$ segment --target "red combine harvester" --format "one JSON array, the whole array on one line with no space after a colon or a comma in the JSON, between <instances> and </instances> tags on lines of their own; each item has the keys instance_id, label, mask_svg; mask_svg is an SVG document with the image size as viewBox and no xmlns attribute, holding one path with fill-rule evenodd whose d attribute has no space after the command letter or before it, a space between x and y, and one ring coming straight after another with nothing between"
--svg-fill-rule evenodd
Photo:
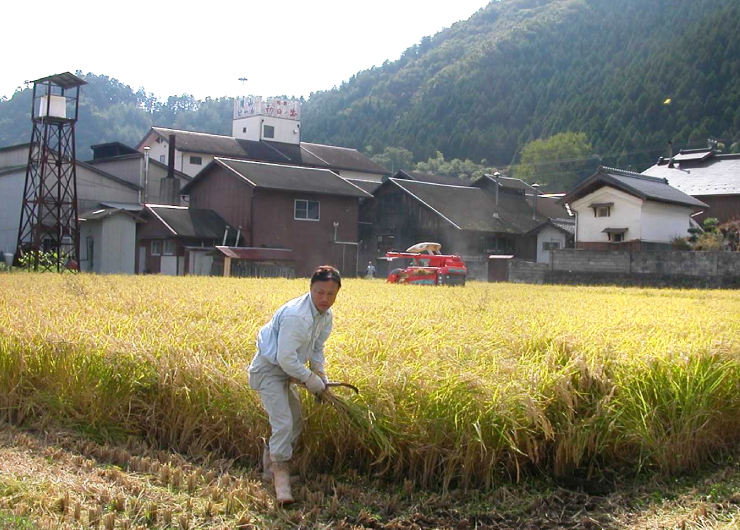
<instances>
[{"instance_id":1,"label":"red combine harvester","mask_svg":"<svg viewBox=\"0 0 740 530\"><path fill-rule=\"evenodd\" d=\"M393 283L422 284L431 285L465 285L467 269L463 260L457 255L445 255L440 253L441 246L439 243L425 242L414 245L403 252L387 252L386 257L390 260L406 258L414 260L414 264L405 268L398 268L391 270L386 282Z\"/></svg>"}]
</instances>

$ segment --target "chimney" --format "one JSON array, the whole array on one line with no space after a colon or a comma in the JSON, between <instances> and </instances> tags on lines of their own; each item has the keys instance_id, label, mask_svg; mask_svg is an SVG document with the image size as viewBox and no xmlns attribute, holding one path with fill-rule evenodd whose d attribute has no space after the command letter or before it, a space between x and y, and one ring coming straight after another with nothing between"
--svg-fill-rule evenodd
<instances>
[{"instance_id":1,"label":"chimney","mask_svg":"<svg viewBox=\"0 0 740 530\"><path fill-rule=\"evenodd\" d=\"M674 167L673 156L673 148L672 139L668 144L668 165L669 169Z\"/></svg>"},{"instance_id":2,"label":"chimney","mask_svg":"<svg viewBox=\"0 0 740 530\"><path fill-rule=\"evenodd\" d=\"M175 153L176 135L172 134L169 137L169 146L168 167L168 171L167 178L174 178L174 174L175 168L174 169L175 161Z\"/></svg>"},{"instance_id":3,"label":"chimney","mask_svg":"<svg viewBox=\"0 0 740 530\"><path fill-rule=\"evenodd\" d=\"M175 155L175 145L176 137L174 134L169 136L169 148L168 169L168 173L166 177L160 181L160 202L163 204L176 206L180 204L180 180L176 178L174 173Z\"/></svg>"}]
</instances>

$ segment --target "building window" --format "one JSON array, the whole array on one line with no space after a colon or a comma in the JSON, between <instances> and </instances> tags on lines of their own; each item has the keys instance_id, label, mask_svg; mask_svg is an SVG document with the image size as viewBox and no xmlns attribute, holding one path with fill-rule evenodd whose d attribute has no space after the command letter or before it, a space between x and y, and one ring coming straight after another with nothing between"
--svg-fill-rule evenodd
<instances>
[{"instance_id":1,"label":"building window","mask_svg":"<svg viewBox=\"0 0 740 530\"><path fill-rule=\"evenodd\" d=\"M158 256L162 255L162 241L160 240L155 240L151 241L151 255L154 256Z\"/></svg>"},{"instance_id":2,"label":"building window","mask_svg":"<svg viewBox=\"0 0 740 530\"><path fill-rule=\"evenodd\" d=\"M299 220L308 220L319 221L319 214L320 206L319 201L299 200L295 200L294 207L294 219Z\"/></svg>"},{"instance_id":3,"label":"building window","mask_svg":"<svg viewBox=\"0 0 740 530\"><path fill-rule=\"evenodd\" d=\"M163 246L163 255L174 255L175 253L175 242L172 240L165 240Z\"/></svg>"},{"instance_id":4,"label":"building window","mask_svg":"<svg viewBox=\"0 0 740 530\"><path fill-rule=\"evenodd\" d=\"M243 133L246 133L247 131L246 127L243 127Z\"/></svg>"},{"instance_id":5,"label":"building window","mask_svg":"<svg viewBox=\"0 0 740 530\"><path fill-rule=\"evenodd\" d=\"M623 242L624 240L624 233L610 233L609 236L611 242Z\"/></svg>"},{"instance_id":6,"label":"building window","mask_svg":"<svg viewBox=\"0 0 740 530\"><path fill-rule=\"evenodd\" d=\"M547 242L543 242L542 245L542 249L543 251L547 251L556 250L561 248L561 242L559 241L551 241Z\"/></svg>"},{"instance_id":7,"label":"building window","mask_svg":"<svg viewBox=\"0 0 740 530\"><path fill-rule=\"evenodd\" d=\"M190 164L195 165L202 165L202 157L200 156L190 156Z\"/></svg>"},{"instance_id":8,"label":"building window","mask_svg":"<svg viewBox=\"0 0 740 530\"><path fill-rule=\"evenodd\" d=\"M601 206L596 208L596 217L609 217L610 215L610 207L608 206Z\"/></svg>"},{"instance_id":9,"label":"building window","mask_svg":"<svg viewBox=\"0 0 740 530\"><path fill-rule=\"evenodd\" d=\"M165 164L166 162L166 155L160 155L159 159L160 163Z\"/></svg>"},{"instance_id":10,"label":"building window","mask_svg":"<svg viewBox=\"0 0 740 530\"><path fill-rule=\"evenodd\" d=\"M266 125L264 125L263 133L263 137L266 138L270 138L270 139L274 138L275 129L274 126Z\"/></svg>"}]
</instances>

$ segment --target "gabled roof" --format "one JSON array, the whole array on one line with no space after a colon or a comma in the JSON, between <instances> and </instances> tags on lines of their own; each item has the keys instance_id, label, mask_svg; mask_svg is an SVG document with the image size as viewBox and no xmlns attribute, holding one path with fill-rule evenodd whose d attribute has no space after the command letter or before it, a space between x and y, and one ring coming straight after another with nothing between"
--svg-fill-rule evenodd
<instances>
[{"instance_id":1,"label":"gabled roof","mask_svg":"<svg viewBox=\"0 0 740 530\"><path fill-rule=\"evenodd\" d=\"M545 221L528 232L528 234L532 234L540 232L544 228L549 226L561 231L571 236L575 236L575 220L571 218L549 218Z\"/></svg>"},{"instance_id":2,"label":"gabled roof","mask_svg":"<svg viewBox=\"0 0 740 530\"><path fill-rule=\"evenodd\" d=\"M411 180L421 182L462 186L467 186L471 185L471 181L449 176L415 172L403 170L398 170L393 176L393 178Z\"/></svg>"},{"instance_id":3,"label":"gabled roof","mask_svg":"<svg viewBox=\"0 0 740 530\"><path fill-rule=\"evenodd\" d=\"M176 135L176 148L181 151L206 154L224 157L253 159L270 162L287 163L293 162L289 157L264 142L241 140L234 137L159 127L152 127L151 132L165 140L169 140L169 135ZM148 133L135 149L140 150L149 134Z\"/></svg>"},{"instance_id":4,"label":"gabled roof","mask_svg":"<svg viewBox=\"0 0 740 530\"><path fill-rule=\"evenodd\" d=\"M641 174L666 179L670 185L691 196L720 195L740 195L740 154L717 154L710 150L702 150L700 151L681 151L673 160L672 168L669 158L660 158L658 163Z\"/></svg>"},{"instance_id":5,"label":"gabled roof","mask_svg":"<svg viewBox=\"0 0 740 530\"><path fill-rule=\"evenodd\" d=\"M306 165L324 166L333 168L351 170L382 175L389 173L387 169L373 161L355 149L328 145L301 142L300 146L302 153L302 163Z\"/></svg>"},{"instance_id":6,"label":"gabled roof","mask_svg":"<svg viewBox=\"0 0 740 530\"><path fill-rule=\"evenodd\" d=\"M380 182L354 179L350 178L346 178L347 181L360 188L364 191L372 195L376 192L375 191L383 184Z\"/></svg>"},{"instance_id":7,"label":"gabled roof","mask_svg":"<svg viewBox=\"0 0 740 530\"><path fill-rule=\"evenodd\" d=\"M209 238L220 240L224 235L227 224L215 211L207 209L200 209L177 206L146 204L143 214L149 213L161 221L174 237Z\"/></svg>"},{"instance_id":8,"label":"gabled roof","mask_svg":"<svg viewBox=\"0 0 740 530\"><path fill-rule=\"evenodd\" d=\"M94 221L120 214L125 214L133 218L138 222L142 222L137 218L136 212L132 212L125 209L110 207L106 207L79 214L79 221Z\"/></svg>"},{"instance_id":9,"label":"gabled roof","mask_svg":"<svg viewBox=\"0 0 740 530\"><path fill-rule=\"evenodd\" d=\"M596 172L569 192L558 201L562 204L572 203L604 186L611 186L641 199L692 207L697 208L708 208L706 204L669 185L667 180L609 167L599 166Z\"/></svg>"},{"instance_id":10,"label":"gabled roof","mask_svg":"<svg viewBox=\"0 0 740 530\"><path fill-rule=\"evenodd\" d=\"M292 144L270 141L254 141L239 139L232 136L219 135L153 126L151 130L137 146L138 151L152 132L167 141L172 134L176 137L176 148L181 151L208 154L219 157L246 159L263 162L287 164L355 171L382 175L387 174L387 170L355 149L302 142L301 144Z\"/></svg>"},{"instance_id":11,"label":"gabled roof","mask_svg":"<svg viewBox=\"0 0 740 530\"><path fill-rule=\"evenodd\" d=\"M225 168L232 174L252 187L285 191L295 191L320 194L356 197L361 198L372 198L370 194L331 171L326 169L302 167L224 158L217 157L197 175L195 179L186 185L181 191L186 194L214 168L219 166Z\"/></svg>"},{"instance_id":12,"label":"gabled roof","mask_svg":"<svg viewBox=\"0 0 740 530\"><path fill-rule=\"evenodd\" d=\"M498 233L524 234L543 222L542 218L532 219L532 210L523 197L506 195L499 198L498 207L490 193L475 187L442 185L403 179L390 179L390 182L435 212L446 221L458 229Z\"/></svg>"}]
</instances>

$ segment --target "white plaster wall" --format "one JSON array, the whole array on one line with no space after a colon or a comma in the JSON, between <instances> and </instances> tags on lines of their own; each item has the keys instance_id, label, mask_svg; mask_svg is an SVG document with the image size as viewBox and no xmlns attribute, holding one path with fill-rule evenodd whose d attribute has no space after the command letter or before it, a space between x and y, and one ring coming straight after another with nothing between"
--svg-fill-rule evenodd
<instances>
[{"instance_id":1,"label":"white plaster wall","mask_svg":"<svg viewBox=\"0 0 740 530\"><path fill-rule=\"evenodd\" d=\"M102 223L102 255L99 260L100 264L99 272L105 274L135 274L136 225L135 220L129 215L121 213L105 218Z\"/></svg>"},{"instance_id":2,"label":"white plaster wall","mask_svg":"<svg viewBox=\"0 0 740 530\"><path fill-rule=\"evenodd\" d=\"M560 248L564 248L566 244L566 234L563 232L553 227L549 226L539 231L537 239L537 263L549 263L550 259L550 251L546 251L542 248L544 242L552 242L556 241L560 242Z\"/></svg>"},{"instance_id":3,"label":"white plaster wall","mask_svg":"<svg viewBox=\"0 0 740 530\"><path fill-rule=\"evenodd\" d=\"M652 242L664 242L669 243L676 237L684 237L689 235L691 208L682 206L651 201L647 201L643 206L642 225L642 240Z\"/></svg>"},{"instance_id":4,"label":"white plaster wall","mask_svg":"<svg viewBox=\"0 0 740 530\"><path fill-rule=\"evenodd\" d=\"M180 156L181 160L180 164L181 168L180 171L192 177L196 175L203 169L213 160L213 156L200 153L183 152ZM202 160L202 164L198 165L190 163L190 157L193 156L200 157ZM185 185L184 181L181 185Z\"/></svg>"},{"instance_id":5,"label":"white plaster wall","mask_svg":"<svg viewBox=\"0 0 740 530\"><path fill-rule=\"evenodd\" d=\"M232 135L236 138L255 141L262 139L278 142L293 144L300 144L300 121L264 116L251 116L246 118L241 118L232 122ZM275 127L274 138L264 138L261 128L265 125L269 125Z\"/></svg>"},{"instance_id":6,"label":"white plaster wall","mask_svg":"<svg viewBox=\"0 0 740 530\"><path fill-rule=\"evenodd\" d=\"M0 176L0 251L11 254L15 254L22 204L23 191L25 182L25 168L18 171Z\"/></svg>"},{"instance_id":7,"label":"white plaster wall","mask_svg":"<svg viewBox=\"0 0 740 530\"><path fill-rule=\"evenodd\" d=\"M642 239L641 224L643 200L611 187L605 186L595 192L575 201L569 206L578 213L577 231L576 238L578 242L609 242L608 235L602 231L606 228L626 228L625 241ZM610 217L595 217L593 208L589 208L590 203L614 202Z\"/></svg>"}]
</instances>

